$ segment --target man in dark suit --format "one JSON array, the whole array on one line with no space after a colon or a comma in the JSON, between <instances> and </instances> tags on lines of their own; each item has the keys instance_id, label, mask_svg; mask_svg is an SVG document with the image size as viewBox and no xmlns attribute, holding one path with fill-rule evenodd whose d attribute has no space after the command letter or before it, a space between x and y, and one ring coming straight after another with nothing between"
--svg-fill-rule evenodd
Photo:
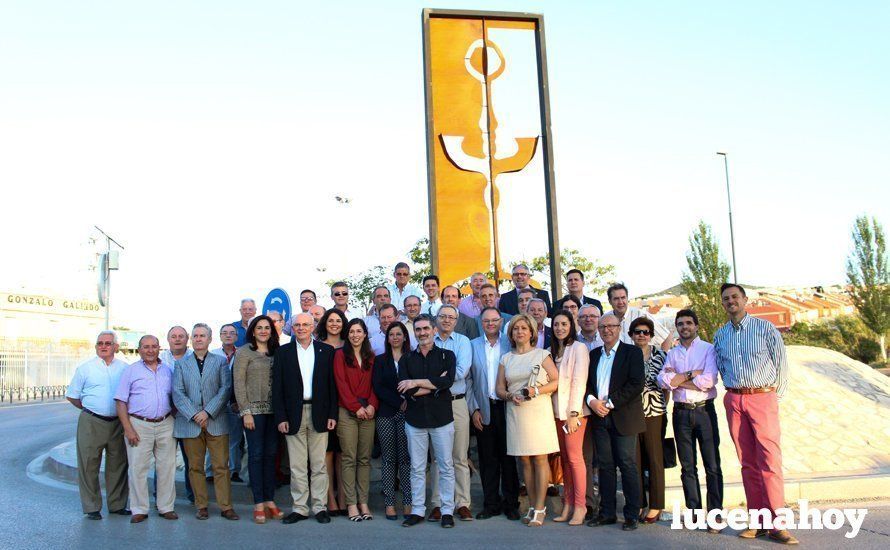
<instances>
[{"instance_id":1,"label":"man in dark suit","mask_svg":"<svg viewBox=\"0 0 890 550\"><path fill-rule=\"evenodd\" d=\"M517 292L529 286L530 275L528 267L524 264L519 264L513 268L512 274L512 278L514 285L514 289L503 294L500 299L499 306L500 311L511 315L515 315L519 313ZM551 304L549 294L546 290L540 289L536 291L537 297L541 299L546 303L548 311L548 316L551 309Z\"/></svg>"},{"instance_id":2,"label":"man in dark suit","mask_svg":"<svg viewBox=\"0 0 890 550\"><path fill-rule=\"evenodd\" d=\"M462 313L458 312L458 318L453 332L464 335L471 340L479 336L480 330L475 319ZM451 305L457 308L461 300L459 288L453 286L446 286L442 291L442 304ZM410 337L414 338L413 333Z\"/></svg>"},{"instance_id":3,"label":"man in dark suit","mask_svg":"<svg viewBox=\"0 0 890 550\"><path fill-rule=\"evenodd\" d=\"M497 287L490 283L486 283L480 288L479 295L480 303L483 308L497 308L499 295ZM501 324L501 332L506 335L506 327L513 315L501 312L502 323ZM481 315L472 320L476 323L477 334L481 335L485 334Z\"/></svg>"},{"instance_id":4,"label":"man in dark suit","mask_svg":"<svg viewBox=\"0 0 890 550\"><path fill-rule=\"evenodd\" d=\"M603 345L590 352L591 359L585 401L593 412L589 421L592 425L597 454L601 500L599 515L587 523L589 527L616 523L616 492L617 488L616 465L621 472L622 486L625 499L623 530L636 530L640 511L641 488L636 461L636 445L638 434L646 431L641 397L644 381L644 365L642 352L638 347L619 342L620 321L610 313L602 317L599 324Z\"/></svg>"},{"instance_id":5,"label":"man in dark suit","mask_svg":"<svg viewBox=\"0 0 890 550\"><path fill-rule=\"evenodd\" d=\"M337 393L333 375L333 346L311 339L314 321L311 315L302 312L292 319L294 338L291 342L278 348L273 358L272 381L272 404L278 431L285 434L290 465L293 512L283 519L283 523L289 524L308 518L310 494L313 512L318 523L330 523L330 518L326 509L328 482L325 460L329 431L335 429L338 412Z\"/></svg>"},{"instance_id":6,"label":"man in dark suit","mask_svg":"<svg viewBox=\"0 0 890 550\"><path fill-rule=\"evenodd\" d=\"M567 287L569 292L567 296L556 301L553 305L552 314L562 309L568 295L574 296L580 300L582 306L586 304L594 305L600 310L600 314L604 313L601 301L584 295L584 274L578 269L571 269L566 274Z\"/></svg>"}]
</instances>

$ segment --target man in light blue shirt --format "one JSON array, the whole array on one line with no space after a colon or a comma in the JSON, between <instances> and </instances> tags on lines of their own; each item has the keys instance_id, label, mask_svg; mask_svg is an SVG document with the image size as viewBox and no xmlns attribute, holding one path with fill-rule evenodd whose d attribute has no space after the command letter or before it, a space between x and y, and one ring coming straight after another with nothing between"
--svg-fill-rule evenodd
<instances>
[{"instance_id":1,"label":"man in light blue shirt","mask_svg":"<svg viewBox=\"0 0 890 550\"><path fill-rule=\"evenodd\" d=\"M106 497L109 513L130 516L130 511L126 509L129 495L127 471L128 465L123 428L117 415L114 397L122 375L128 364L114 357L119 348L116 334L112 331L103 331L98 335L95 348L97 356L79 365L66 393L67 400L82 411L78 419L76 443L77 447L78 481L83 513L91 520L101 520L102 499L99 478L99 471L103 450L105 454Z\"/></svg>"},{"instance_id":2,"label":"man in light blue shirt","mask_svg":"<svg viewBox=\"0 0 890 550\"><path fill-rule=\"evenodd\" d=\"M391 303L396 306L399 313L403 313L404 305L404 298L410 295L416 296L422 299L423 294L418 286L409 282L410 278L410 268L406 262L399 262L394 269L393 275L395 280L393 284L387 286L391 296Z\"/></svg>"},{"instance_id":3,"label":"man in light blue shirt","mask_svg":"<svg viewBox=\"0 0 890 550\"><path fill-rule=\"evenodd\" d=\"M442 305L436 318L437 332L433 342L438 347L452 351L456 358L456 370L454 382L450 389L452 396L452 409L454 417L454 442L452 450L455 480L454 499L455 515L457 519L468 521L472 520L470 493L470 472L468 460L468 452L470 432L470 414L466 395L472 391L472 380L469 376L472 364L472 348L469 338L454 331L459 314L457 307L450 305ZM437 470L431 468L431 480L432 494L431 503L433 520L440 507Z\"/></svg>"}]
</instances>

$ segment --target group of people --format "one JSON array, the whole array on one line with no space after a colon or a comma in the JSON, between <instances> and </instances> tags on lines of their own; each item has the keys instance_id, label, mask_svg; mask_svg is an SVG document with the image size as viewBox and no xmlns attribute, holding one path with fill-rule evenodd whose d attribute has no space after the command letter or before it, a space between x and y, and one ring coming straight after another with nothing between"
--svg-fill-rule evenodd
<instances>
[{"instance_id":1,"label":"group of people","mask_svg":"<svg viewBox=\"0 0 890 550\"><path fill-rule=\"evenodd\" d=\"M419 288L409 283L409 265L400 262L394 269L394 284L375 288L369 312L350 310L348 284L339 281L331 286L332 309L324 310L311 289L300 293L301 312L286 320L278 311L257 313L254 300L242 300L239 320L220 328L221 347L211 351L212 331L206 324L170 328L164 353L156 336L146 335L139 341L139 360L129 365L115 358L117 339L112 331L99 333L95 357L78 367L66 396L79 410L77 446L81 502L88 519L102 519L98 467L104 450L108 510L142 523L149 514L149 468L154 461L156 505L160 517L174 520L176 449L178 443L187 471L186 490L200 520L209 518L207 484L211 478L222 518L238 520L231 501L231 483L240 470L242 436L245 440L256 524L280 518L286 525L313 517L321 524L340 514L357 523L374 519L369 502L371 451L379 443L385 516L407 527L434 520L447 528L473 519L470 484L473 465L479 469L484 497L475 520L501 515L535 528L545 524L555 456L562 468L562 509L551 521L593 527L618 523L617 476L621 473L623 530L659 520L664 503L664 453L668 403L673 400L672 425L687 508L719 511L724 506L716 401L718 374L726 389L724 404L731 436L739 456L748 508L775 510L784 506L778 403L789 382L782 338L772 324L746 314L746 291L737 284L724 284L720 294L728 319L710 344L698 338L698 315L688 308L676 313L676 335L639 309L629 307L627 287L619 283L608 288L609 313L598 300L584 295L584 273L573 268L566 276L569 293L551 306L548 292L531 287L528 266L517 264L512 273L514 288L502 295L480 272L472 276L468 296L428 274ZM288 467L292 512L285 516L273 498L281 463ZM797 542L786 530L748 530L741 537L768 536L784 544ZM705 471L706 501L702 500L697 465L699 454ZM471 435L477 439L478 464L469 459ZM521 477L530 507L520 513Z\"/></svg>"}]
</instances>

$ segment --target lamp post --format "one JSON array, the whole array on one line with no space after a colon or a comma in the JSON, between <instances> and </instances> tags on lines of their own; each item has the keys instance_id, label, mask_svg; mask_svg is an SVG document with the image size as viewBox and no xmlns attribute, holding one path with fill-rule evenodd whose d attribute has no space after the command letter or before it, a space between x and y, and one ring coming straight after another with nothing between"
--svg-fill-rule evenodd
<instances>
[{"instance_id":1,"label":"lamp post","mask_svg":"<svg viewBox=\"0 0 890 550\"><path fill-rule=\"evenodd\" d=\"M731 242L731 249L733 269L733 282L737 284L738 283L736 258L734 240L734 233L732 215L730 188L729 181L728 164L727 153L718 151L717 155L723 156L725 168L725 172L727 195L730 232Z\"/></svg>"},{"instance_id":2,"label":"lamp post","mask_svg":"<svg viewBox=\"0 0 890 550\"><path fill-rule=\"evenodd\" d=\"M110 326L110 274L111 270L117 270L118 266L116 256L112 256L111 244L113 243L122 250L125 248L122 245L103 231L102 229L94 225L94 228L102 234L106 239L106 253L102 254L99 268L103 271L100 280L100 290L99 294L100 302L104 301L105 310L105 330L109 330Z\"/></svg>"}]
</instances>

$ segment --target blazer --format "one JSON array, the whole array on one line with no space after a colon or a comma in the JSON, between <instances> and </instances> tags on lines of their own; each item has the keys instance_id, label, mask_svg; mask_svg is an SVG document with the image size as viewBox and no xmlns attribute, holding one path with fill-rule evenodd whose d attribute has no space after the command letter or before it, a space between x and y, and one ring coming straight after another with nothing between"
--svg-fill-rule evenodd
<instances>
[{"instance_id":1,"label":"blazer","mask_svg":"<svg viewBox=\"0 0 890 550\"><path fill-rule=\"evenodd\" d=\"M194 353L175 361L173 381L173 402L177 410L174 422L174 438L197 438L201 433L201 428L192 418L202 410L207 412L210 417L207 424L207 432L214 437L230 433L226 408L232 393L232 379L225 357L208 352L204 359L203 374L199 371Z\"/></svg>"},{"instance_id":2,"label":"blazer","mask_svg":"<svg viewBox=\"0 0 890 550\"><path fill-rule=\"evenodd\" d=\"M599 309L601 316L603 312L603 307L601 302L597 299L588 297L585 294L582 299L582 305L594 305ZM567 296L556 301L553 305L553 309L550 314L553 315L557 312L563 308L563 304L567 301Z\"/></svg>"},{"instance_id":3,"label":"blazer","mask_svg":"<svg viewBox=\"0 0 890 550\"><path fill-rule=\"evenodd\" d=\"M616 346L614 359L611 372L608 397L615 408L609 413L618 432L624 436L640 434L646 430L641 398L644 382L644 365L642 352L638 347L619 342ZM590 351L590 366L584 403L592 396L598 399L597 382L597 372L600 358L603 352L603 346ZM594 412L588 419L596 427L605 427L605 420Z\"/></svg>"},{"instance_id":4,"label":"blazer","mask_svg":"<svg viewBox=\"0 0 890 550\"><path fill-rule=\"evenodd\" d=\"M372 371L372 382L373 390L379 401L379 409L376 416L387 418L391 417L398 413L403 402L402 396L397 390L397 386L399 381L395 363L391 354L383 354L376 356Z\"/></svg>"},{"instance_id":5,"label":"blazer","mask_svg":"<svg viewBox=\"0 0 890 550\"><path fill-rule=\"evenodd\" d=\"M507 336L507 326L510 320L514 315L502 312L501 311L502 325L502 330L501 328L502 335ZM477 332L477 337L484 337L484 330L482 326L482 322L481 315L471 320L475 321L476 328Z\"/></svg>"},{"instance_id":6,"label":"blazer","mask_svg":"<svg viewBox=\"0 0 890 550\"><path fill-rule=\"evenodd\" d=\"M468 388L471 388L466 397L469 411L471 415L478 409L482 416L482 422L485 426L490 424L490 395L493 389L489 386L486 350L488 345L486 336L481 336L475 339L471 340L472 358L471 368L469 376L472 380L471 386L468 379ZM500 342L499 358L510 351L510 341L502 334Z\"/></svg>"},{"instance_id":7,"label":"blazer","mask_svg":"<svg viewBox=\"0 0 890 550\"><path fill-rule=\"evenodd\" d=\"M272 371L272 406L276 425L285 422L289 423L288 435L293 435L299 430L302 418L304 381L299 365L296 347L297 341L293 340L277 349L273 358ZM311 423L316 432L323 433L328 431L327 427L328 419L338 419L338 397L333 374L333 364L334 348L327 344L313 340L311 344L315 352L312 386Z\"/></svg>"},{"instance_id":8,"label":"blazer","mask_svg":"<svg viewBox=\"0 0 890 550\"><path fill-rule=\"evenodd\" d=\"M472 340L482 334L481 329L481 325L479 322L478 318L473 318L461 313L459 313L457 322L455 326L454 332L461 334Z\"/></svg>"},{"instance_id":9,"label":"blazer","mask_svg":"<svg viewBox=\"0 0 890 550\"><path fill-rule=\"evenodd\" d=\"M501 312L513 315L518 314L518 294L516 288L503 294L500 298L498 306ZM547 307L548 316L552 309L548 291L541 289L536 289L537 297L543 300Z\"/></svg>"},{"instance_id":10,"label":"blazer","mask_svg":"<svg viewBox=\"0 0 890 550\"><path fill-rule=\"evenodd\" d=\"M563 351L563 355L558 368L559 375L558 380L558 389L552 395L556 418L560 420L568 420L572 411L578 411L582 417L592 414L585 401L590 360L590 356L585 344L575 341Z\"/></svg>"}]
</instances>

